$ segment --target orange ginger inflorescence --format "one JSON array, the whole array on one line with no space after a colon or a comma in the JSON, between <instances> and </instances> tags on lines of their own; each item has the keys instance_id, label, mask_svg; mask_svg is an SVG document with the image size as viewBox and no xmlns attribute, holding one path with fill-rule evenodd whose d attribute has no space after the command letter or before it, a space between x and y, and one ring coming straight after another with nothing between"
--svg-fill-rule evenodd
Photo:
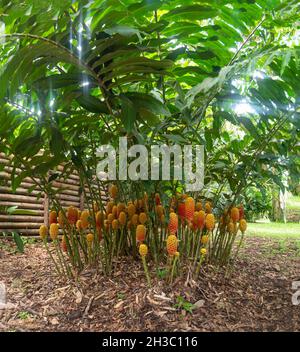
<instances>
[{"instance_id":1,"label":"orange ginger inflorescence","mask_svg":"<svg viewBox=\"0 0 300 352\"><path fill-rule=\"evenodd\" d=\"M177 251L178 245L178 241L177 237L173 234L172 234L168 236L167 241L167 251L169 255L173 256Z\"/></svg>"}]
</instances>

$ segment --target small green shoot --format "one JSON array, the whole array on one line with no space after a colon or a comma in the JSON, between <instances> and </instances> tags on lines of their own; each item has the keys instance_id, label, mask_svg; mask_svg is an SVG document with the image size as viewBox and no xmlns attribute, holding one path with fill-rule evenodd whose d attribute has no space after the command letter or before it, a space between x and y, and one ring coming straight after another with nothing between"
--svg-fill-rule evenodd
<instances>
[{"instance_id":1,"label":"small green shoot","mask_svg":"<svg viewBox=\"0 0 300 352\"><path fill-rule=\"evenodd\" d=\"M25 311L22 311L18 313L18 318L22 320L26 320L32 317L32 316L29 312Z\"/></svg>"},{"instance_id":2,"label":"small green shoot","mask_svg":"<svg viewBox=\"0 0 300 352\"><path fill-rule=\"evenodd\" d=\"M174 306L174 308L179 309L181 309L191 314L192 314L193 309L195 308L194 304L191 303L185 300L182 296L178 296L176 302L177 302Z\"/></svg>"},{"instance_id":3,"label":"small green shoot","mask_svg":"<svg viewBox=\"0 0 300 352\"><path fill-rule=\"evenodd\" d=\"M158 278L161 280L165 279L167 275L167 270L164 268L160 269L159 267L156 272Z\"/></svg>"}]
</instances>

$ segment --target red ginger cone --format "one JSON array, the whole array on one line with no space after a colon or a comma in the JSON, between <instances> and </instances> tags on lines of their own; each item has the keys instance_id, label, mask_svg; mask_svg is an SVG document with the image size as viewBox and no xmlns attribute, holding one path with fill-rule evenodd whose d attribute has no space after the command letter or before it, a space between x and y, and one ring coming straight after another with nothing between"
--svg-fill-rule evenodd
<instances>
[{"instance_id":1,"label":"red ginger cone","mask_svg":"<svg viewBox=\"0 0 300 352\"><path fill-rule=\"evenodd\" d=\"M185 201L185 217L188 221L192 221L195 210L195 202L193 198L192 197L188 197Z\"/></svg>"},{"instance_id":2,"label":"red ginger cone","mask_svg":"<svg viewBox=\"0 0 300 352\"><path fill-rule=\"evenodd\" d=\"M169 232L173 234L177 233L178 227L178 218L176 213L172 212L171 212L169 216L169 222L168 226Z\"/></svg>"}]
</instances>

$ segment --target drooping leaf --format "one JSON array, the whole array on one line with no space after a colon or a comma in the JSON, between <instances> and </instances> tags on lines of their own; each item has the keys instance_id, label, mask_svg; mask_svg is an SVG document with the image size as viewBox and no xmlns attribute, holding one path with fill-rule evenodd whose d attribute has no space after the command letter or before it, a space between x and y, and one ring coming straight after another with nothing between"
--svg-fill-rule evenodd
<instances>
[{"instance_id":1,"label":"drooping leaf","mask_svg":"<svg viewBox=\"0 0 300 352\"><path fill-rule=\"evenodd\" d=\"M20 253L24 253L24 243L21 237L17 232L13 232L13 234L12 232L13 238L18 250Z\"/></svg>"}]
</instances>

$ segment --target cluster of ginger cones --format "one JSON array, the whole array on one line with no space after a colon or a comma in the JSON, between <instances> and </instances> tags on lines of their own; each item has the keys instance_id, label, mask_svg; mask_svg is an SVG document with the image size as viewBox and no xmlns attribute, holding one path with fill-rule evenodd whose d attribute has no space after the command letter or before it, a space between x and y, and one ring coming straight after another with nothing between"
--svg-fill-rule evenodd
<instances>
[{"instance_id":1,"label":"cluster of ginger cones","mask_svg":"<svg viewBox=\"0 0 300 352\"><path fill-rule=\"evenodd\" d=\"M162 202L159 192L149 197L145 192L141 198L121 202L117 185L112 185L109 190L110 200L105 204L95 202L87 209L81 211L72 206L67 209L51 210L49 216L49 229L44 224L40 228L40 234L54 262L58 272L72 277L75 270L82 270L86 264L92 265L100 262L107 273L113 268L113 259L123 255L131 255L136 258L138 252L142 260L149 286L150 278L146 261L147 256L151 257L158 266L167 256L167 276L170 283L180 271L179 259L184 258L193 266L194 273L198 277L201 264L210 254L224 256L232 247L235 238L239 230L244 234L247 227L243 207L232 206L224 211L220 217L216 220L211 201L196 200L192 197L184 194L177 194L170 199L167 205ZM58 259L55 260L49 249L47 241L48 234L54 243Z\"/></svg>"}]
</instances>

